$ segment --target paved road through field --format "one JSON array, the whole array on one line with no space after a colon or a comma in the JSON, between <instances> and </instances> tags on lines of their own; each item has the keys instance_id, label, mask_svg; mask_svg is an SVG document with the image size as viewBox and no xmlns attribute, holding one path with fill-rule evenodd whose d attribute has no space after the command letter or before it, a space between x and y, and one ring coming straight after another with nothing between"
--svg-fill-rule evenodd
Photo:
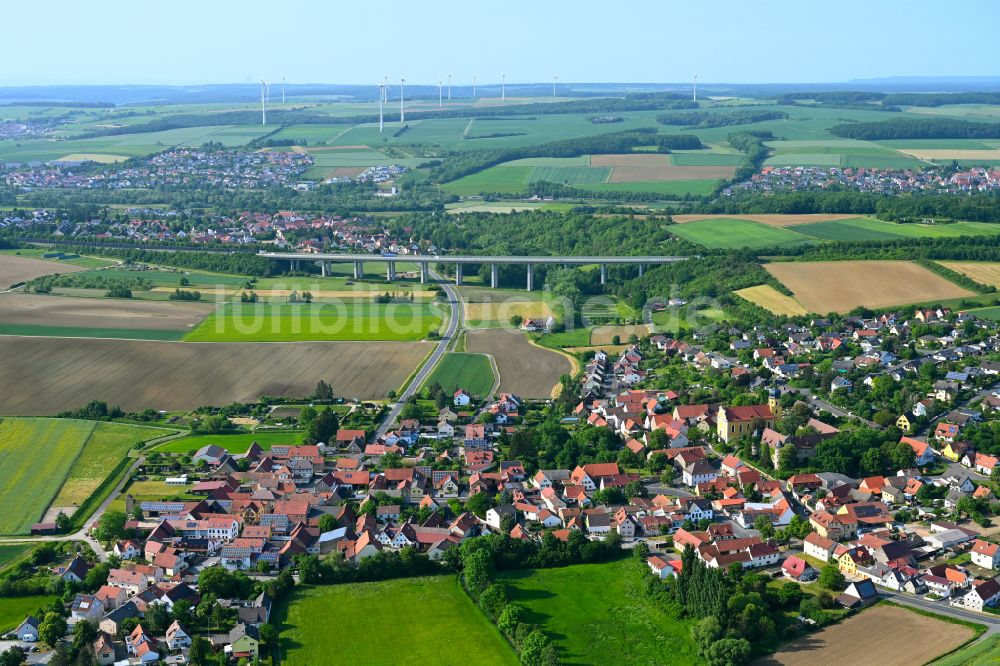
<instances>
[{"instance_id":1,"label":"paved road through field","mask_svg":"<svg viewBox=\"0 0 1000 666\"><path fill-rule=\"evenodd\" d=\"M398 397L376 432L376 438L382 437L395 423L405 403L420 387L436 366L446 351L450 343L457 333L462 314L459 294L447 280L431 269L430 273L433 278L438 281L447 295L451 310L451 318L444 334L426 362L414 376L410 383Z\"/></svg>"}]
</instances>

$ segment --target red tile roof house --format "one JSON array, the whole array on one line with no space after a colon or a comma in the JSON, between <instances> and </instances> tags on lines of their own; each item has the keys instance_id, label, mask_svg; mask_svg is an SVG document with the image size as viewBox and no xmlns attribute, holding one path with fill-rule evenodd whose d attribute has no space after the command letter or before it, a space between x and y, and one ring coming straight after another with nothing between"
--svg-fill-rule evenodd
<instances>
[{"instance_id":1,"label":"red tile roof house","mask_svg":"<svg viewBox=\"0 0 1000 666\"><path fill-rule=\"evenodd\" d=\"M973 542L970 552L972 562L978 566L989 569L994 569L1000 567L1000 545L995 544L978 539Z\"/></svg>"},{"instance_id":2,"label":"red tile roof house","mask_svg":"<svg viewBox=\"0 0 1000 666\"><path fill-rule=\"evenodd\" d=\"M796 556L788 556L782 564L782 569L786 576L796 580L799 580L810 568L806 561Z\"/></svg>"},{"instance_id":3,"label":"red tile roof house","mask_svg":"<svg viewBox=\"0 0 1000 666\"><path fill-rule=\"evenodd\" d=\"M681 571L681 560L675 560L669 561L661 556L655 555L646 558L647 563L652 573L662 580L671 577L675 576Z\"/></svg>"}]
</instances>

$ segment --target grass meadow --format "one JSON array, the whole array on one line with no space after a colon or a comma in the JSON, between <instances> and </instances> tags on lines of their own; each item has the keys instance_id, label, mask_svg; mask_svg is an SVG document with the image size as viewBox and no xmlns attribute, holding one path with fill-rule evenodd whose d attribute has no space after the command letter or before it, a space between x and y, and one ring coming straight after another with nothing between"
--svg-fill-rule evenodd
<instances>
[{"instance_id":1,"label":"grass meadow","mask_svg":"<svg viewBox=\"0 0 1000 666\"><path fill-rule=\"evenodd\" d=\"M191 453L207 445L216 445L222 447L232 454L243 453L255 442L259 444L263 450L269 450L272 446L289 444L293 445L302 443L305 433L301 431L258 431L256 432L213 435L193 435L169 441L155 447L155 451L162 453L173 453L186 454Z\"/></svg>"},{"instance_id":2,"label":"grass meadow","mask_svg":"<svg viewBox=\"0 0 1000 666\"><path fill-rule=\"evenodd\" d=\"M473 604L454 575L317 587L297 586L287 604L275 609L281 636L279 651L281 666L311 666L330 663L384 664L438 664L444 666L515 666L518 662L516 655L499 632ZM378 630L377 640L358 640L357 636L370 636L374 617L382 628Z\"/></svg>"},{"instance_id":3,"label":"grass meadow","mask_svg":"<svg viewBox=\"0 0 1000 666\"><path fill-rule=\"evenodd\" d=\"M444 356L426 381L426 385L440 384L446 394L451 394L460 389L464 389L474 396L482 397L487 395L492 387L495 379L489 359L484 354L478 354L451 352Z\"/></svg>"},{"instance_id":4,"label":"grass meadow","mask_svg":"<svg viewBox=\"0 0 1000 666\"><path fill-rule=\"evenodd\" d=\"M25 597L8 597L0 598L0 634L4 634L14 629L30 614L41 620L38 613L39 609L49 609L54 597L42 596L27 596Z\"/></svg>"},{"instance_id":5,"label":"grass meadow","mask_svg":"<svg viewBox=\"0 0 1000 666\"><path fill-rule=\"evenodd\" d=\"M101 484L112 470L128 453L134 447L150 440L170 435L178 431L174 430L135 425L100 422L95 427L68 476L59 493L53 501L53 505L58 506L78 505L87 499Z\"/></svg>"},{"instance_id":6,"label":"grass meadow","mask_svg":"<svg viewBox=\"0 0 1000 666\"><path fill-rule=\"evenodd\" d=\"M690 636L690 622L677 620L656 607L645 593L646 567L630 558L612 563L578 565L561 568L501 572L497 577L507 584L510 599L528 609L526 622L538 624L557 645L563 664L668 664L679 666L701 664L695 645Z\"/></svg>"}]
</instances>

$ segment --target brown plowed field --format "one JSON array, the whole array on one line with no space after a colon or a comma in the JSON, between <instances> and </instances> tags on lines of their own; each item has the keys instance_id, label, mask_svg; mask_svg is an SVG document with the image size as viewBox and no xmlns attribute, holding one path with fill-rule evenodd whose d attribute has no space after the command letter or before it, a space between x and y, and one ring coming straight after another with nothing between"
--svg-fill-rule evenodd
<instances>
[{"instance_id":1,"label":"brown plowed field","mask_svg":"<svg viewBox=\"0 0 1000 666\"><path fill-rule=\"evenodd\" d=\"M17 283L34 279L45 275L70 273L83 271L87 269L69 264L63 264L44 260L5 254L0 254L0 290L4 290Z\"/></svg>"},{"instance_id":2,"label":"brown plowed field","mask_svg":"<svg viewBox=\"0 0 1000 666\"><path fill-rule=\"evenodd\" d=\"M971 638L974 633L970 628L946 622L898 607L878 605L850 618L787 644L775 654L756 661L754 666L809 666L831 664L852 664L867 663L882 666L906 666L929 663L937 657L953 650Z\"/></svg>"},{"instance_id":3,"label":"brown plowed field","mask_svg":"<svg viewBox=\"0 0 1000 666\"><path fill-rule=\"evenodd\" d=\"M688 180L731 178L735 172L735 166L674 166L668 154L619 154L617 155L592 155L591 160L591 167L611 167L612 171L607 182L634 182Z\"/></svg>"},{"instance_id":4,"label":"brown plowed field","mask_svg":"<svg viewBox=\"0 0 1000 666\"><path fill-rule=\"evenodd\" d=\"M302 396L311 394L320 378L330 383L336 395L351 398L384 398L388 390L396 390L427 353L430 343L377 342L283 343L196 343L0 336L0 414L47 415L81 407L91 400L101 400L129 411L145 409L185 410L208 404L217 405L258 400L261 395Z\"/></svg>"},{"instance_id":5,"label":"brown plowed field","mask_svg":"<svg viewBox=\"0 0 1000 666\"><path fill-rule=\"evenodd\" d=\"M573 364L565 355L530 344L526 334L503 329L468 331L466 341L466 350L471 353L490 354L495 358L500 375L499 391L513 393L525 398L550 398L562 374L573 374Z\"/></svg>"},{"instance_id":6,"label":"brown plowed field","mask_svg":"<svg viewBox=\"0 0 1000 666\"><path fill-rule=\"evenodd\" d=\"M671 216L672 220L677 223L693 222L708 219L720 219L718 218L747 220L778 227L793 226L803 224L848 219L855 219L863 216L856 214L684 214Z\"/></svg>"},{"instance_id":7,"label":"brown plowed field","mask_svg":"<svg viewBox=\"0 0 1000 666\"><path fill-rule=\"evenodd\" d=\"M9 293L0 295L0 323L62 327L106 328L140 330L189 330L198 324L215 306L209 303L161 301L145 301L121 299L76 298L48 295Z\"/></svg>"}]
</instances>

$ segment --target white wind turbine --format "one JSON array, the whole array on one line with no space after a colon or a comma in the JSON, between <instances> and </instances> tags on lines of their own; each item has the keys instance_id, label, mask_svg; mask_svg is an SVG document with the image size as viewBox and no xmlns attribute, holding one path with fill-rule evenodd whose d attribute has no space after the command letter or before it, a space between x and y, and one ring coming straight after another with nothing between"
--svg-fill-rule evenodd
<instances>
[{"instance_id":1,"label":"white wind turbine","mask_svg":"<svg viewBox=\"0 0 1000 666\"><path fill-rule=\"evenodd\" d=\"M262 78L261 83L261 97L262 119L262 125L266 125L266 94L265 96L266 84Z\"/></svg>"},{"instance_id":2,"label":"white wind turbine","mask_svg":"<svg viewBox=\"0 0 1000 666\"><path fill-rule=\"evenodd\" d=\"M693 78L693 96L692 100L696 102L697 102L697 87L698 75L694 73Z\"/></svg>"},{"instance_id":3,"label":"white wind turbine","mask_svg":"<svg viewBox=\"0 0 1000 666\"><path fill-rule=\"evenodd\" d=\"M502 82L501 85L501 102L503 103L505 100L505 83L506 75L505 73L501 73Z\"/></svg>"},{"instance_id":4,"label":"white wind turbine","mask_svg":"<svg viewBox=\"0 0 1000 666\"><path fill-rule=\"evenodd\" d=\"M389 75L386 73L383 78L383 84L382 89L383 101L387 103L388 102L389 84Z\"/></svg>"},{"instance_id":5,"label":"white wind turbine","mask_svg":"<svg viewBox=\"0 0 1000 666\"><path fill-rule=\"evenodd\" d=\"M451 101L451 91L452 79L452 75L450 72L448 75L448 100Z\"/></svg>"},{"instance_id":6,"label":"white wind turbine","mask_svg":"<svg viewBox=\"0 0 1000 666\"><path fill-rule=\"evenodd\" d=\"M476 82L477 76L473 74L473 80L472 97L476 99Z\"/></svg>"},{"instance_id":7,"label":"white wind turbine","mask_svg":"<svg viewBox=\"0 0 1000 666\"><path fill-rule=\"evenodd\" d=\"M404 90L405 78L401 77L400 82L400 124L404 124Z\"/></svg>"},{"instance_id":8,"label":"white wind turbine","mask_svg":"<svg viewBox=\"0 0 1000 666\"><path fill-rule=\"evenodd\" d=\"M377 85L378 90L379 108L379 129L380 135L383 131L383 99L385 94L384 89L385 86L382 83Z\"/></svg>"},{"instance_id":9,"label":"white wind turbine","mask_svg":"<svg viewBox=\"0 0 1000 666\"><path fill-rule=\"evenodd\" d=\"M442 90L443 82L441 78L440 77L438 81L439 95L439 107L440 109L443 105Z\"/></svg>"},{"instance_id":10,"label":"white wind turbine","mask_svg":"<svg viewBox=\"0 0 1000 666\"><path fill-rule=\"evenodd\" d=\"M281 93L282 91L282 104L285 104L285 82L286 80L284 76L282 76Z\"/></svg>"},{"instance_id":11,"label":"white wind turbine","mask_svg":"<svg viewBox=\"0 0 1000 666\"><path fill-rule=\"evenodd\" d=\"M557 83L559 80L558 76L553 75L553 87L552 96L556 98L556 87Z\"/></svg>"}]
</instances>

